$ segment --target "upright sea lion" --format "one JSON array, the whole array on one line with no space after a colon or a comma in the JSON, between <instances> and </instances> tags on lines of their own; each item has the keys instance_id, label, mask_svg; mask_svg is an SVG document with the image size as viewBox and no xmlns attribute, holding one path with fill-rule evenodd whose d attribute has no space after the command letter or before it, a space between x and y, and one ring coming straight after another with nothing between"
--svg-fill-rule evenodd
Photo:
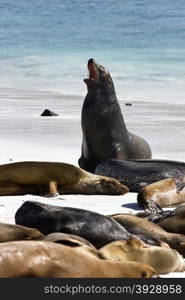
<instances>
[{"instance_id":1,"label":"upright sea lion","mask_svg":"<svg viewBox=\"0 0 185 300\"><path fill-rule=\"evenodd\" d=\"M112 218L125 228L131 233L137 235L139 234L144 235L150 236L154 238L162 241L168 244L172 248L176 250L185 257L185 235L168 232L162 228L157 224L151 222L144 218L129 214L114 214L116 215L111 215L111 219Z\"/></svg>"},{"instance_id":2,"label":"upright sea lion","mask_svg":"<svg viewBox=\"0 0 185 300\"><path fill-rule=\"evenodd\" d=\"M166 248L153 246L148 246L140 240L135 238L132 238L126 241L117 241L110 243L99 249L98 254L103 258L121 262L128 261L132 261L145 263L151 266L156 270L157 274L165 274L171 272L184 272L184 262L182 256L175 250L170 248Z\"/></svg>"},{"instance_id":3,"label":"upright sea lion","mask_svg":"<svg viewBox=\"0 0 185 300\"><path fill-rule=\"evenodd\" d=\"M20 240L42 240L44 237L44 235L36 229L35 228L31 228L19 225L3 223L0 223L0 243L3 242L13 241Z\"/></svg>"},{"instance_id":4,"label":"upright sea lion","mask_svg":"<svg viewBox=\"0 0 185 300\"><path fill-rule=\"evenodd\" d=\"M106 260L102 260L86 253L81 247L74 248L50 242L36 241L20 241L18 242L9 242L0 244L0 277L8 278L17 277L37 277L80 278L88 278L90 277L95 278L100 277L104 278L112 277L116 278L123 277L136 278L145 277L156 277L156 271L151 267L143 263L131 262L115 262Z\"/></svg>"},{"instance_id":5,"label":"upright sea lion","mask_svg":"<svg viewBox=\"0 0 185 300\"><path fill-rule=\"evenodd\" d=\"M130 192L140 192L141 188L149 184L165 179L169 178L173 178L177 179L181 177L185 176L185 163L180 161L160 160L154 160L156 159L148 160L143 159L139 160L125 160L109 159L105 159L96 167L95 174L112 177L118 180L128 186Z\"/></svg>"},{"instance_id":6,"label":"upright sea lion","mask_svg":"<svg viewBox=\"0 0 185 300\"><path fill-rule=\"evenodd\" d=\"M46 195L50 196L60 194L104 194L119 195L128 192L128 188L114 179L103 176L98 176L90 173L70 164L55 162L42 162L26 161L0 165L0 196L17 195L31 194L42 195Z\"/></svg>"},{"instance_id":7,"label":"upright sea lion","mask_svg":"<svg viewBox=\"0 0 185 300\"><path fill-rule=\"evenodd\" d=\"M110 218L95 212L90 211L82 209L70 207L63 207L50 205L34 201L26 201L17 211L15 215L15 219L16 223L22 225L36 228L44 234L48 234L54 232L60 232L74 234L84 238L87 240L97 248L99 248L108 243L117 240L126 240L132 236L127 230L116 221ZM159 243L152 237L149 239L144 235L138 235L143 241L155 245Z\"/></svg>"},{"instance_id":8,"label":"upright sea lion","mask_svg":"<svg viewBox=\"0 0 185 300\"><path fill-rule=\"evenodd\" d=\"M137 197L138 204L146 211L150 211L159 212L157 211L162 209L160 208L167 207L179 204L185 202L185 177L180 177L182 178L170 178L158 181L148 185L142 188L138 194Z\"/></svg>"},{"instance_id":9,"label":"upright sea lion","mask_svg":"<svg viewBox=\"0 0 185 300\"><path fill-rule=\"evenodd\" d=\"M151 158L151 151L150 147L146 141L140 137L129 132L126 127L116 95L114 84L109 72L102 66L96 63L94 59L90 59L88 62L89 78L84 80L87 86L88 91L82 109L82 113L81 122L83 135L82 148L82 153L78 163L80 167L90 172L94 172L96 167L100 161L106 158L129 159L134 159Z\"/></svg>"}]
</instances>

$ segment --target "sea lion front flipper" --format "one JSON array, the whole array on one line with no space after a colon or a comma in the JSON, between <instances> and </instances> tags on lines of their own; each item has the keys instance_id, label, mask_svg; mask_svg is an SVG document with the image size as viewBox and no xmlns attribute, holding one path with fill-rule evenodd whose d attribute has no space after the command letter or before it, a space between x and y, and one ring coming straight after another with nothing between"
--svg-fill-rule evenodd
<instances>
[{"instance_id":1,"label":"sea lion front flipper","mask_svg":"<svg viewBox=\"0 0 185 300\"><path fill-rule=\"evenodd\" d=\"M57 182L52 181L50 182L49 183L49 192L46 194L42 196L46 197L54 197L59 196L59 194L57 188Z\"/></svg>"},{"instance_id":2,"label":"sea lion front flipper","mask_svg":"<svg viewBox=\"0 0 185 300\"><path fill-rule=\"evenodd\" d=\"M160 205L156 203L156 202L151 199L145 199L145 201L138 201L138 204L143 208L145 212L151 214L151 213L158 214L159 212L163 212L163 210L160 206Z\"/></svg>"}]
</instances>

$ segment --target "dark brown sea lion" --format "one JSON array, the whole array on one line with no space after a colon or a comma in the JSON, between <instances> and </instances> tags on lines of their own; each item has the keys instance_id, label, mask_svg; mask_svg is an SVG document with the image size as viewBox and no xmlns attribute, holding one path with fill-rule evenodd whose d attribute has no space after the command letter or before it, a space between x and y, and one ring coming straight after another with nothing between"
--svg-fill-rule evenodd
<instances>
[{"instance_id":1,"label":"dark brown sea lion","mask_svg":"<svg viewBox=\"0 0 185 300\"><path fill-rule=\"evenodd\" d=\"M15 215L15 220L17 224L36 228L41 231L44 235L54 232L58 232L74 234L84 238L87 240L97 248L99 248L110 242L117 240L126 240L134 235L131 235L126 229L113 219L92 211L77 208L69 207L63 207L51 205L46 204L34 201L26 201L17 211ZM144 235L138 233L138 237L142 239L145 242L154 245L158 244L158 240L156 240L151 236L148 238L145 233Z\"/></svg>"},{"instance_id":2,"label":"dark brown sea lion","mask_svg":"<svg viewBox=\"0 0 185 300\"><path fill-rule=\"evenodd\" d=\"M179 204L185 202L185 177L182 177L177 179L173 178L170 178L158 181L148 185L140 190L140 191L137 196L137 200L139 205L146 211L150 211L149 212L161 210L161 207L167 207Z\"/></svg>"},{"instance_id":3,"label":"dark brown sea lion","mask_svg":"<svg viewBox=\"0 0 185 300\"><path fill-rule=\"evenodd\" d=\"M151 159L132 160L105 159L99 163L99 164L96 168L95 173L99 175L108 176L112 177L124 183L128 188L130 192L140 192L141 189L149 184L165 179L170 178L180 179L180 178L185 176L185 162L176 161ZM177 182L177 186L181 188L181 182Z\"/></svg>"},{"instance_id":4,"label":"dark brown sea lion","mask_svg":"<svg viewBox=\"0 0 185 300\"><path fill-rule=\"evenodd\" d=\"M52 196L58 194L104 194L119 195L128 192L128 188L114 179L102 176L98 176L87 172L75 166L69 164L57 162L28 162L19 162L1 165L0 166L0 196L17 195L31 194Z\"/></svg>"},{"instance_id":5,"label":"dark brown sea lion","mask_svg":"<svg viewBox=\"0 0 185 300\"><path fill-rule=\"evenodd\" d=\"M132 238L126 241L117 241L110 243L99 249L98 254L103 258L121 262L128 261L132 261L145 263L151 266L156 270L157 274L165 274L171 272L184 272L184 261L181 255L175 250L170 248L166 248L153 246L148 246L140 240L135 238Z\"/></svg>"},{"instance_id":6,"label":"dark brown sea lion","mask_svg":"<svg viewBox=\"0 0 185 300\"><path fill-rule=\"evenodd\" d=\"M100 277L104 278L113 277L113 278L126 277L130 278L151 277L155 276L156 272L153 268L145 264L136 262L115 262L107 260L102 260L87 253L79 247L74 248L50 242L38 241L21 241L17 242L9 242L0 244L0 278L27 277L37 277L80 278L95 278Z\"/></svg>"},{"instance_id":7,"label":"dark brown sea lion","mask_svg":"<svg viewBox=\"0 0 185 300\"><path fill-rule=\"evenodd\" d=\"M111 216L111 217L119 223L131 233L134 234L140 234L150 236L154 238L162 241L168 244L172 248L176 250L185 257L185 235L173 233L168 232L162 228L157 224L151 222L144 218L129 214L116 214Z\"/></svg>"},{"instance_id":8,"label":"dark brown sea lion","mask_svg":"<svg viewBox=\"0 0 185 300\"><path fill-rule=\"evenodd\" d=\"M49 241L62 244L65 245L74 247L83 246L85 245L90 247L93 248L95 247L89 242L85 239L77 235L69 234L59 232L55 232L47 235L46 236L43 240L45 241Z\"/></svg>"},{"instance_id":9,"label":"dark brown sea lion","mask_svg":"<svg viewBox=\"0 0 185 300\"><path fill-rule=\"evenodd\" d=\"M0 242L4 242L20 240L42 240L44 237L44 235L36 229L35 228L31 228L19 225L3 223L0 223Z\"/></svg>"},{"instance_id":10,"label":"dark brown sea lion","mask_svg":"<svg viewBox=\"0 0 185 300\"><path fill-rule=\"evenodd\" d=\"M22 205L16 212L15 217L16 224L36 228L46 235L50 233L57 232L67 233L74 234L86 239L91 243L97 248L99 248L108 243L115 240L126 239L132 236L121 225L114 220L97 213L82 209L75 208L69 207L63 207L51 205L46 204L34 201L25 201Z\"/></svg>"},{"instance_id":11,"label":"dark brown sea lion","mask_svg":"<svg viewBox=\"0 0 185 300\"><path fill-rule=\"evenodd\" d=\"M90 172L94 172L96 167L100 161L106 158L129 159L134 159L151 158L151 150L149 145L144 139L129 132L126 127L116 95L114 84L109 72L102 66L96 63L94 59L90 59L88 62L89 78L84 80L87 86L88 91L82 109L81 123L83 135L82 148L82 153L78 163L80 167Z\"/></svg>"}]
</instances>

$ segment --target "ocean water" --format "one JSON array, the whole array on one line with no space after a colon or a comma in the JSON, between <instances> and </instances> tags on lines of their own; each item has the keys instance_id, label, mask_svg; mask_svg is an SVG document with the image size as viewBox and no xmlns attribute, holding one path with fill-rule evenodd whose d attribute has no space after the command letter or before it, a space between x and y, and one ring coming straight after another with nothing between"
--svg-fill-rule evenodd
<instances>
[{"instance_id":1,"label":"ocean water","mask_svg":"<svg viewBox=\"0 0 185 300\"><path fill-rule=\"evenodd\" d=\"M7 89L23 89L26 94L27 90L51 91L69 95L85 95L87 89L82 79L87 76L87 60L92 57L108 68L113 78L119 99L126 101L143 101L181 103L185 102L185 89L184 85L185 73L185 0L157 0L153 1L143 0L33 0L0 0L0 87Z\"/></svg>"}]
</instances>

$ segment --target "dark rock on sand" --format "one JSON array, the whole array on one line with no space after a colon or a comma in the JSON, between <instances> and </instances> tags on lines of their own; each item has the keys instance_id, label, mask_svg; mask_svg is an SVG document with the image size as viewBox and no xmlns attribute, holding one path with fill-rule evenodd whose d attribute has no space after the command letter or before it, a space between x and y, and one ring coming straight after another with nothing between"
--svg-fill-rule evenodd
<instances>
[{"instance_id":1,"label":"dark rock on sand","mask_svg":"<svg viewBox=\"0 0 185 300\"><path fill-rule=\"evenodd\" d=\"M52 111L48 109L45 109L41 115L42 116L58 116L58 114L57 114Z\"/></svg>"}]
</instances>

